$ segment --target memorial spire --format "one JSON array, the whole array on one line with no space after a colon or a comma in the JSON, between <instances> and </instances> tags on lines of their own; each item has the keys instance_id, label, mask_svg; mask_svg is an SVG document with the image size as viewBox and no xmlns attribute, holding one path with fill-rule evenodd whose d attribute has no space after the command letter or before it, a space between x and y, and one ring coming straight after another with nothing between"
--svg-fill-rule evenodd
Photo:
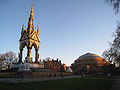
<instances>
[{"instance_id":1,"label":"memorial spire","mask_svg":"<svg viewBox=\"0 0 120 90\"><path fill-rule=\"evenodd\" d=\"M30 35L33 30L34 28L34 24L33 11L33 3L32 6L31 11L28 23L28 32Z\"/></svg>"}]
</instances>

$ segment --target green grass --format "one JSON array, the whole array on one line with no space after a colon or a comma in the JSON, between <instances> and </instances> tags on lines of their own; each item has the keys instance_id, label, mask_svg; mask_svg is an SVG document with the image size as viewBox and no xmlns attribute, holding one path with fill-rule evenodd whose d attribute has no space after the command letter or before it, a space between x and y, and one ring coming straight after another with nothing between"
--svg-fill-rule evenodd
<instances>
[{"instance_id":1,"label":"green grass","mask_svg":"<svg viewBox=\"0 0 120 90\"><path fill-rule=\"evenodd\" d=\"M91 78L74 78L70 79L57 80L45 81L34 82L20 83L0 83L0 90L109 90L110 87L112 82L111 81L110 79L100 79L96 78L98 79L93 78L95 79Z\"/></svg>"}]
</instances>

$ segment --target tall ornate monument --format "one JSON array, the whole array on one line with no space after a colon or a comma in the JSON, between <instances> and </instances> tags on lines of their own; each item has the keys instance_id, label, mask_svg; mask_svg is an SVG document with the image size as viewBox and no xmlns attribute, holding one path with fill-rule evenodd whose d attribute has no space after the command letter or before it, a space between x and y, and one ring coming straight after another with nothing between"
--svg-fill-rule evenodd
<instances>
[{"instance_id":1,"label":"tall ornate monument","mask_svg":"<svg viewBox=\"0 0 120 90\"><path fill-rule=\"evenodd\" d=\"M34 29L34 25L33 10L33 4L31 10L31 11L29 19L27 28L23 26L22 27L20 41L19 39L20 45L19 47L20 51L19 58L19 62L17 63L21 63L22 61L22 55L23 49L26 45L27 49L27 58L29 58L29 62L32 63L38 63L39 55L38 53L40 40L39 37L39 27L37 27L37 32L36 30L36 26ZM35 62L32 61L31 54L31 50L34 45L35 51Z\"/></svg>"}]
</instances>

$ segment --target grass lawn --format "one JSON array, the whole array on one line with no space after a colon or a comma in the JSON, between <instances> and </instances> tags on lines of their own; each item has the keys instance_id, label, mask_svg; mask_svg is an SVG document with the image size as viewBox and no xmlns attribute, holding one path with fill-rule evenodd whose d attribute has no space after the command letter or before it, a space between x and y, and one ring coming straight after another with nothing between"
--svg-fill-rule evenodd
<instances>
[{"instance_id":1,"label":"grass lawn","mask_svg":"<svg viewBox=\"0 0 120 90\"><path fill-rule=\"evenodd\" d=\"M19 83L0 83L0 90L109 90L110 87L112 82L109 78L103 78L99 77L101 78L97 77L98 78L94 77L96 78L93 77L89 78L91 77L87 77L85 78L79 78L65 79L59 80L43 81L35 82Z\"/></svg>"}]
</instances>

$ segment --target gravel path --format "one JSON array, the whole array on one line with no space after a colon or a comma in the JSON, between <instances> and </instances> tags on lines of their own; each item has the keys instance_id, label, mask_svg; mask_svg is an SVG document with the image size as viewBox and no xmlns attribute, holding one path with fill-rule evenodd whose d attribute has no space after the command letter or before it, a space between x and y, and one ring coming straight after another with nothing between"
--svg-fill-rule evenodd
<instances>
[{"instance_id":1,"label":"gravel path","mask_svg":"<svg viewBox=\"0 0 120 90\"><path fill-rule=\"evenodd\" d=\"M0 78L0 82L10 82L14 83L25 82L30 82L37 81L41 81L54 80L62 79L73 78L78 78L82 76L66 76L62 78L60 77L48 77L34 78Z\"/></svg>"}]
</instances>

